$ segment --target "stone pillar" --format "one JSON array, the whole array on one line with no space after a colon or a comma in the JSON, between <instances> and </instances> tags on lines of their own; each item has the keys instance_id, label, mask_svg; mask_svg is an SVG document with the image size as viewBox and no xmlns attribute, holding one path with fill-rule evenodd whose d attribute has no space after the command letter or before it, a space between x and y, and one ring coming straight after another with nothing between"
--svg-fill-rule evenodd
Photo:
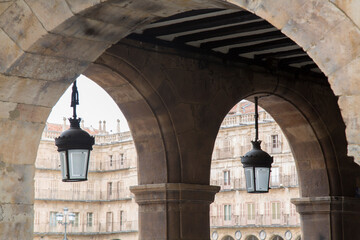
<instances>
[{"instance_id":1,"label":"stone pillar","mask_svg":"<svg viewBox=\"0 0 360 240\"><path fill-rule=\"evenodd\" d=\"M63 119L62 131L65 131L66 129L66 120L67 120L64 116Z\"/></svg>"},{"instance_id":2,"label":"stone pillar","mask_svg":"<svg viewBox=\"0 0 360 240\"><path fill-rule=\"evenodd\" d=\"M104 133L105 135L106 133L106 121L104 119L103 124L103 129L102 129Z\"/></svg>"},{"instance_id":3,"label":"stone pillar","mask_svg":"<svg viewBox=\"0 0 360 240\"><path fill-rule=\"evenodd\" d=\"M117 119L117 133L120 133L121 128L120 127L120 121L121 120Z\"/></svg>"},{"instance_id":4,"label":"stone pillar","mask_svg":"<svg viewBox=\"0 0 360 240\"><path fill-rule=\"evenodd\" d=\"M299 212L301 220L302 239L311 240L335 240L360 239L360 234L354 230L359 229L360 215L360 198L326 196L324 197L302 198L292 199L291 202L296 205L297 212Z\"/></svg>"},{"instance_id":5,"label":"stone pillar","mask_svg":"<svg viewBox=\"0 0 360 240\"><path fill-rule=\"evenodd\" d=\"M99 132L102 133L102 121L100 119L99 124Z\"/></svg>"},{"instance_id":6,"label":"stone pillar","mask_svg":"<svg viewBox=\"0 0 360 240\"><path fill-rule=\"evenodd\" d=\"M214 200L214 196L221 188L217 186L201 185L178 183L164 183L162 184L152 184L136 186L131 187L131 192L135 194L136 201L139 205L139 239L146 240L154 239L159 240L193 240L209 240L210 235L209 216L209 206Z\"/></svg>"}]
</instances>

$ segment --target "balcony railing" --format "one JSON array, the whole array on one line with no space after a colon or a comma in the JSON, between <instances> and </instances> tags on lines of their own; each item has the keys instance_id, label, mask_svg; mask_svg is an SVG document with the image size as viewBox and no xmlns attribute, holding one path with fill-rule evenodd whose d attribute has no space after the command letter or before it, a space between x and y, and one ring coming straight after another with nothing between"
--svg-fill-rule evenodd
<instances>
[{"instance_id":1,"label":"balcony railing","mask_svg":"<svg viewBox=\"0 0 360 240\"><path fill-rule=\"evenodd\" d=\"M223 178L213 179L211 179L210 184L213 185L220 186L222 191L231 190L245 190L246 186L245 177L241 178L232 178L226 183ZM298 185L298 179L297 175L281 175L276 181L272 181L272 179L270 179L270 187L274 188L285 187L297 187Z\"/></svg>"},{"instance_id":2,"label":"balcony railing","mask_svg":"<svg viewBox=\"0 0 360 240\"><path fill-rule=\"evenodd\" d=\"M275 218L270 214L258 214L250 216L245 214L243 215L235 215L231 215L230 220L224 220L224 216L210 216L210 227L231 226L246 226L250 225L261 226L272 226L270 225L279 226L300 226L300 218L298 214L291 215L287 214L281 214L279 218Z\"/></svg>"},{"instance_id":3,"label":"balcony railing","mask_svg":"<svg viewBox=\"0 0 360 240\"><path fill-rule=\"evenodd\" d=\"M115 190L114 189L110 195L107 191L83 191L69 190L47 189L35 189L35 199L50 200L60 200L83 201L107 201L118 200L131 199L132 195L128 189L122 189L118 191Z\"/></svg>"},{"instance_id":4,"label":"balcony railing","mask_svg":"<svg viewBox=\"0 0 360 240\"><path fill-rule=\"evenodd\" d=\"M89 170L90 172L109 171L114 171L119 170L126 169L130 168L130 160L125 158L126 159L118 159L110 161L111 160L105 161L95 161L92 159L90 159ZM37 158L35 164L36 168L41 169L61 170L60 169L60 160L58 159L42 158Z\"/></svg>"},{"instance_id":5,"label":"balcony railing","mask_svg":"<svg viewBox=\"0 0 360 240\"><path fill-rule=\"evenodd\" d=\"M87 225L89 224L79 224L78 226L70 225L67 226L67 233L70 235L85 235L89 234L90 235L96 233L96 234L107 233L135 232L138 231L138 221L124 221L122 222L108 222L110 223L103 222L99 222L95 224ZM56 223L51 224L49 223L34 223L34 233L37 234L49 233L63 235L64 233L64 226Z\"/></svg>"},{"instance_id":6,"label":"balcony railing","mask_svg":"<svg viewBox=\"0 0 360 240\"><path fill-rule=\"evenodd\" d=\"M126 131L128 132L115 133L111 134L103 134L95 135L95 144L104 144L117 142L130 141L132 140L132 136L130 131ZM58 137L61 133L62 132L54 131L43 131L42 135L42 139L54 139Z\"/></svg>"},{"instance_id":7,"label":"balcony railing","mask_svg":"<svg viewBox=\"0 0 360 240\"><path fill-rule=\"evenodd\" d=\"M224 119L221 125L221 127L229 127L242 125L253 124L254 122L254 113L249 113L247 114L241 114L227 115ZM272 122L274 121L272 117L267 113L263 111L259 113L259 122Z\"/></svg>"}]
</instances>

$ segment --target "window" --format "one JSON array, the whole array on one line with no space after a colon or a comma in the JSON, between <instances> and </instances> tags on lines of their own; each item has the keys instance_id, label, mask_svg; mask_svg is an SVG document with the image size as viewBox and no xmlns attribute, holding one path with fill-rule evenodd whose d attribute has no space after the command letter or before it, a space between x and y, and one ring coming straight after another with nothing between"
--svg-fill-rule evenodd
<instances>
[{"instance_id":1,"label":"window","mask_svg":"<svg viewBox=\"0 0 360 240\"><path fill-rule=\"evenodd\" d=\"M272 202L272 219L275 220L280 220L280 202Z\"/></svg>"},{"instance_id":2,"label":"window","mask_svg":"<svg viewBox=\"0 0 360 240\"><path fill-rule=\"evenodd\" d=\"M224 205L224 220L227 221L231 220L231 205Z\"/></svg>"},{"instance_id":3,"label":"window","mask_svg":"<svg viewBox=\"0 0 360 240\"><path fill-rule=\"evenodd\" d=\"M52 212L54 211L50 212L50 217L49 221L50 227L54 227L57 226L56 216L57 212Z\"/></svg>"},{"instance_id":4,"label":"window","mask_svg":"<svg viewBox=\"0 0 360 240\"><path fill-rule=\"evenodd\" d=\"M277 167L273 167L271 170L271 175L270 173L271 179L271 186L279 186L279 168Z\"/></svg>"},{"instance_id":5,"label":"window","mask_svg":"<svg viewBox=\"0 0 360 240\"><path fill-rule=\"evenodd\" d=\"M107 232L111 232L112 231L113 221L113 213L111 212L107 212L106 215L106 228Z\"/></svg>"},{"instance_id":6,"label":"window","mask_svg":"<svg viewBox=\"0 0 360 240\"><path fill-rule=\"evenodd\" d=\"M223 151L228 152L230 151L230 141L228 139L224 139L223 142Z\"/></svg>"},{"instance_id":7,"label":"window","mask_svg":"<svg viewBox=\"0 0 360 240\"><path fill-rule=\"evenodd\" d=\"M224 185L230 185L230 170L225 171L223 172L224 178Z\"/></svg>"},{"instance_id":8,"label":"window","mask_svg":"<svg viewBox=\"0 0 360 240\"><path fill-rule=\"evenodd\" d=\"M120 230L123 230L124 218L124 211L120 211L119 213L120 223Z\"/></svg>"},{"instance_id":9,"label":"window","mask_svg":"<svg viewBox=\"0 0 360 240\"><path fill-rule=\"evenodd\" d=\"M122 152L120 155L120 164L123 165L124 163L124 155Z\"/></svg>"},{"instance_id":10,"label":"window","mask_svg":"<svg viewBox=\"0 0 360 240\"><path fill-rule=\"evenodd\" d=\"M87 215L87 227L92 227L93 225L93 213L92 212L88 212Z\"/></svg>"},{"instance_id":11,"label":"window","mask_svg":"<svg viewBox=\"0 0 360 240\"><path fill-rule=\"evenodd\" d=\"M250 236L245 239L247 240L258 240L258 238L253 235L250 235Z\"/></svg>"},{"instance_id":12,"label":"window","mask_svg":"<svg viewBox=\"0 0 360 240\"><path fill-rule=\"evenodd\" d=\"M255 220L255 204L253 203L247 203L247 219L250 220Z\"/></svg>"},{"instance_id":13,"label":"window","mask_svg":"<svg viewBox=\"0 0 360 240\"><path fill-rule=\"evenodd\" d=\"M110 166L113 166L113 155L109 155L110 160L109 164L110 162Z\"/></svg>"},{"instance_id":14,"label":"window","mask_svg":"<svg viewBox=\"0 0 360 240\"><path fill-rule=\"evenodd\" d=\"M79 213L78 212L74 212L74 216L75 216L73 225L74 227L78 227L79 225Z\"/></svg>"},{"instance_id":15,"label":"window","mask_svg":"<svg viewBox=\"0 0 360 240\"><path fill-rule=\"evenodd\" d=\"M107 188L108 198L111 198L112 194L112 182L108 182L107 184Z\"/></svg>"},{"instance_id":16,"label":"window","mask_svg":"<svg viewBox=\"0 0 360 240\"><path fill-rule=\"evenodd\" d=\"M274 237L272 240L285 240L283 238L277 235L275 236Z\"/></svg>"},{"instance_id":17,"label":"window","mask_svg":"<svg viewBox=\"0 0 360 240\"><path fill-rule=\"evenodd\" d=\"M271 135L272 143L272 148L275 149L279 148L279 142L278 135Z\"/></svg>"},{"instance_id":18,"label":"window","mask_svg":"<svg viewBox=\"0 0 360 240\"><path fill-rule=\"evenodd\" d=\"M277 135L271 135L271 150L273 153L277 153L280 152L280 145L279 136Z\"/></svg>"}]
</instances>

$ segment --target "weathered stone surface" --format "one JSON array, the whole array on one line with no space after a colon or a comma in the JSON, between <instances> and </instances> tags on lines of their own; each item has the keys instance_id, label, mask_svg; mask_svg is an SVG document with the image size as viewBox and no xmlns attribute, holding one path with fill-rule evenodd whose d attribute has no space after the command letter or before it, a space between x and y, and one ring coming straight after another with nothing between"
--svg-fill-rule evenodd
<instances>
[{"instance_id":1,"label":"weathered stone surface","mask_svg":"<svg viewBox=\"0 0 360 240\"><path fill-rule=\"evenodd\" d=\"M95 10L91 9L91 11L86 11L80 14L86 18L99 20L99 21L113 24L118 25L126 26L127 28L132 30L151 22L154 18L150 12L146 12L138 11L131 9L130 10L128 6L124 7L120 7L116 5L109 4L97 6Z\"/></svg>"},{"instance_id":2,"label":"weathered stone surface","mask_svg":"<svg viewBox=\"0 0 360 240\"><path fill-rule=\"evenodd\" d=\"M73 16L73 15L70 9L65 0L25 0L26 2L35 14L45 28L49 31L50 31L55 28L63 22L69 18Z\"/></svg>"},{"instance_id":3,"label":"weathered stone surface","mask_svg":"<svg viewBox=\"0 0 360 240\"><path fill-rule=\"evenodd\" d=\"M45 124L41 123L32 123L20 121L13 121L4 119L0 119L0 130L3 134L0 138L0 148L5 150L0 153L0 158L2 162L10 163L15 164L34 164L37 148L40 140L41 134Z\"/></svg>"},{"instance_id":4,"label":"weathered stone surface","mask_svg":"<svg viewBox=\"0 0 360 240\"><path fill-rule=\"evenodd\" d=\"M26 165L22 164L18 165L18 164L5 163L0 160L0 177L2 182L6 182L6 184L0 184L0 190L1 202L7 203L22 204L34 204L34 188L33 183L35 168L33 164Z\"/></svg>"},{"instance_id":5,"label":"weathered stone surface","mask_svg":"<svg viewBox=\"0 0 360 240\"><path fill-rule=\"evenodd\" d=\"M343 0L331 0L329 1L333 3L343 11L344 11L346 15L348 15L357 26L360 27L360 17L359 12L360 6L360 2L356 0L345 1Z\"/></svg>"},{"instance_id":6,"label":"weathered stone surface","mask_svg":"<svg viewBox=\"0 0 360 240\"><path fill-rule=\"evenodd\" d=\"M24 50L28 49L38 38L46 34L47 32L28 6L23 0L19 0L9 7L0 17L0 27Z\"/></svg>"},{"instance_id":7,"label":"weathered stone surface","mask_svg":"<svg viewBox=\"0 0 360 240\"><path fill-rule=\"evenodd\" d=\"M360 129L360 114L357 110L360 102L360 95L355 95L351 96L343 96L339 97L339 106L342 111L342 115L346 126L346 132L348 143L352 145L356 144L360 142L360 136L358 133L358 129ZM350 153L348 155L352 156Z\"/></svg>"},{"instance_id":8,"label":"weathered stone surface","mask_svg":"<svg viewBox=\"0 0 360 240\"><path fill-rule=\"evenodd\" d=\"M281 0L276 2L279 4L274 4L274 2L270 0L263 0L260 5L259 5L254 9L255 13L256 14L260 16L264 19L265 19L274 26L279 29L282 29L292 17L293 13L298 11L306 1L304 0L293 1Z\"/></svg>"},{"instance_id":9,"label":"weathered stone surface","mask_svg":"<svg viewBox=\"0 0 360 240\"><path fill-rule=\"evenodd\" d=\"M332 29L342 22L345 18L345 15L337 8L333 5L325 1L308 1L300 8L296 9L295 14L291 16L291 18L287 25L285 25L281 31L296 42L306 50L315 45L321 39Z\"/></svg>"},{"instance_id":10,"label":"weathered stone surface","mask_svg":"<svg viewBox=\"0 0 360 240\"><path fill-rule=\"evenodd\" d=\"M100 64L91 64L88 68L83 74L89 77L103 88L108 88L116 86L120 86L124 84L128 84L128 80L125 80L125 76L123 76L118 73L112 69L109 68Z\"/></svg>"},{"instance_id":11,"label":"weathered stone surface","mask_svg":"<svg viewBox=\"0 0 360 240\"><path fill-rule=\"evenodd\" d=\"M13 2L12 1L8 1L6 2L0 2L0 16Z\"/></svg>"},{"instance_id":12,"label":"weathered stone surface","mask_svg":"<svg viewBox=\"0 0 360 240\"><path fill-rule=\"evenodd\" d=\"M87 68L89 62L81 61L77 61L69 59L60 58L49 56L44 56L35 54L25 53L7 72L8 74L20 77L24 77L52 81L61 81L65 82L70 83L82 72Z\"/></svg>"},{"instance_id":13,"label":"weathered stone surface","mask_svg":"<svg viewBox=\"0 0 360 240\"><path fill-rule=\"evenodd\" d=\"M360 56L342 68L333 73L329 76L329 82L335 94L340 96L343 95L359 95L360 93Z\"/></svg>"},{"instance_id":14,"label":"weathered stone surface","mask_svg":"<svg viewBox=\"0 0 360 240\"><path fill-rule=\"evenodd\" d=\"M308 51L309 56L314 60L322 71L327 75L329 75L343 67L360 55L360 29L355 26L351 20L347 19L343 21L330 31L319 41L312 47Z\"/></svg>"},{"instance_id":15,"label":"weathered stone surface","mask_svg":"<svg viewBox=\"0 0 360 240\"><path fill-rule=\"evenodd\" d=\"M17 120L36 123L44 123L45 125L45 120L48 116L51 111L51 107L46 107L30 105L26 104L17 104L17 107L13 110L9 112L9 119L12 120Z\"/></svg>"},{"instance_id":16,"label":"weathered stone surface","mask_svg":"<svg viewBox=\"0 0 360 240\"><path fill-rule=\"evenodd\" d=\"M26 78L16 77L11 77L3 75L0 75L0 101L7 102L19 103L23 103L44 106L49 107L53 107L65 90L66 90L70 83L66 83L50 81L39 80Z\"/></svg>"},{"instance_id":17,"label":"weathered stone surface","mask_svg":"<svg viewBox=\"0 0 360 240\"><path fill-rule=\"evenodd\" d=\"M208 239L210 234L208 222L209 216L209 204L213 202L215 193L221 189L217 186L200 185L177 183L168 183L164 184L150 184L131 187L131 191L135 194L136 201L139 205L139 218L140 228L145 230L140 232L140 239Z\"/></svg>"},{"instance_id":18,"label":"weathered stone surface","mask_svg":"<svg viewBox=\"0 0 360 240\"><path fill-rule=\"evenodd\" d=\"M1 107L0 110L0 118L8 119L10 116L10 112L14 111L16 109L17 105L16 103L6 102L0 102Z\"/></svg>"},{"instance_id":19,"label":"weathered stone surface","mask_svg":"<svg viewBox=\"0 0 360 240\"><path fill-rule=\"evenodd\" d=\"M12 41L6 33L0 29L0 72L4 72L15 62L17 58L23 54L22 50L20 49L16 43Z\"/></svg>"},{"instance_id":20,"label":"weathered stone surface","mask_svg":"<svg viewBox=\"0 0 360 240\"><path fill-rule=\"evenodd\" d=\"M48 55L57 57L61 57L81 61L95 61L99 56L106 48L111 47L109 43L76 38L70 37L65 37L60 35L52 34L47 34L47 35L39 39L27 52L43 55Z\"/></svg>"},{"instance_id":21,"label":"weathered stone surface","mask_svg":"<svg viewBox=\"0 0 360 240\"><path fill-rule=\"evenodd\" d=\"M33 204L18 204L0 203L0 229L1 235L3 239L16 240L33 239Z\"/></svg>"},{"instance_id":22,"label":"weathered stone surface","mask_svg":"<svg viewBox=\"0 0 360 240\"><path fill-rule=\"evenodd\" d=\"M66 0L72 12L76 14L86 9L94 6L102 2L105 2L102 0L84 0L80 1L76 0Z\"/></svg>"},{"instance_id":23,"label":"weathered stone surface","mask_svg":"<svg viewBox=\"0 0 360 240\"><path fill-rule=\"evenodd\" d=\"M74 16L64 22L51 31L61 35L73 37L82 38L95 41L103 41L109 43L115 43L121 39L129 34L130 32L127 26L115 25L109 23L105 23L97 20L85 18L80 16Z\"/></svg>"}]
</instances>

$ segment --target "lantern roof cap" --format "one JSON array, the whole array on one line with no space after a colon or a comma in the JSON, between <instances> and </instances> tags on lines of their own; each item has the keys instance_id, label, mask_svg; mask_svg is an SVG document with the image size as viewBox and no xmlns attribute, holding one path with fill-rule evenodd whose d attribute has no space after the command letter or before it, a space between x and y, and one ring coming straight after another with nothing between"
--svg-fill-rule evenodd
<instances>
[{"instance_id":1,"label":"lantern roof cap","mask_svg":"<svg viewBox=\"0 0 360 240\"><path fill-rule=\"evenodd\" d=\"M252 167L250 166L257 167L270 167L273 162L273 157L272 157L266 152L261 149L261 143L260 139L255 141L251 141L253 148L243 156L241 157L241 161L245 168L246 167Z\"/></svg>"},{"instance_id":2,"label":"lantern roof cap","mask_svg":"<svg viewBox=\"0 0 360 240\"><path fill-rule=\"evenodd\" d=\"M62 133L59 137L55 139L55 144L58 148L58 152L63 151L69 149L85 149L92 150L92 146L94 145L95 141L93 136L92 136L88 133L80 128L80 124L81 118L71 118L69 119L70 123L70 128Z\"/></svg>"}]
</instances>

